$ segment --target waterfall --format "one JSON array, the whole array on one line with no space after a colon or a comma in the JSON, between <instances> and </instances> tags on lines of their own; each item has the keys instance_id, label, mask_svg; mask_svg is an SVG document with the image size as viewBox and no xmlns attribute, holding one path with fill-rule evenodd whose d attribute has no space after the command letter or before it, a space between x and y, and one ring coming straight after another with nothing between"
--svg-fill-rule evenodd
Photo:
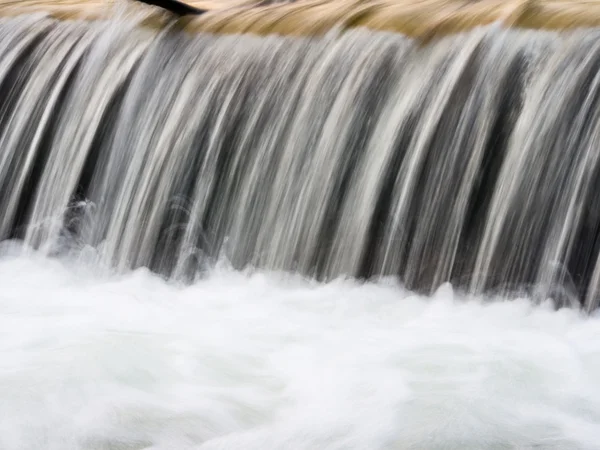
<instances>
[{"instance_id":1,"label":"waterfall","mask_svg":"<svg viewBox=\"0 0 600 450\"><path fill-rule=\"evenodd\" d=\"M528 290L541 299L551 296L558 305L582 303L587 310L596 309L600 295L600 38L598 31L548 32L506 29L493 25L423 44L397 34L354 29L313 37L187 34L170 27L155 31L119 21L59 21L31 14L0 20L0 239L22 239L26 246L51 255L68 249L92 248L116 270L146 267L169 278L190 279L221 257L237 268L251 267L298 272L316 278L397 276L408 288L429 292L447 281L470 292Z\"/></svg>"}]
</instances>

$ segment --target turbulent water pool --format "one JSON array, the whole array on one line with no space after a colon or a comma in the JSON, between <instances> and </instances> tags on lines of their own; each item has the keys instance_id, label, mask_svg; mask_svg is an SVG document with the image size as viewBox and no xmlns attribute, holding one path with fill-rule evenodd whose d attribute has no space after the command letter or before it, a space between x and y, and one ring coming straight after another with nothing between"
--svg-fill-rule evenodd
<instances>
[{"instance_id":1,"label":"turbulent water pool","mask_svg":"<svg viewBox=\"0 0 600 450\"><path fill-rule=\"evenodd\" d=\"M600 339L598 317L587 317L568 309L556 311L549 306L533 306L528 299L489 302L486 298L467 299L443 285L430 299L415 295L390 282L362 284L346 279L323 284L280 273L239 273L220 266L204 279L183 288L141 269L124 275L108 275L97 266L76 260L59 260L4 250L0 259L0 444L1 450L157 449L420 449L600 449Z\"/></svg>"}]
</instances>

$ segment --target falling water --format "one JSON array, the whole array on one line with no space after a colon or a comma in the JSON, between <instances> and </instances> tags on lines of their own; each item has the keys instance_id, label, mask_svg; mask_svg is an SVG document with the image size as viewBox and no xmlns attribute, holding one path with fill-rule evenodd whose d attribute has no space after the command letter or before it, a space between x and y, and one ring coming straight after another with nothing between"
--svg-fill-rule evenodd
<instances>
[{"instance_id":1,"label":"falling water","mask_svg":"<svg viewBox=\"0 0 600 450\"><path fill-rule=\"evenodd\" d=\"M591 311L600 300L600 196L600 41L598 32L546 33L489 26L424 45L396 34L335 30L320 38L187 35L174 29L151 30L115 21L79 22L26 16L0 20L0 238L24 240L26 245L49 255L69 249L94 248L105 263L118 270L145 267L170 278L192 279L221 257L237 268L251 267L298 272L325 281L341 275L362 278L396 275L408 288L430 293L446 281L474 293L526 289L540 299L553 297L558 304L581 302Z\"/></svg>"}]
</instances>

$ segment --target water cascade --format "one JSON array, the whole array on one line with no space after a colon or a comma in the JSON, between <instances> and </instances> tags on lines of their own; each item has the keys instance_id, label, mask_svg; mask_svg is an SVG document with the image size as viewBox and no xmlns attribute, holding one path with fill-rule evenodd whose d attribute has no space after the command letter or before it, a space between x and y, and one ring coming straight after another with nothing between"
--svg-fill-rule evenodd
<instances>
[{"instance_id":1,"label":"water cascade","mask_svg":"<svg viewBox=\"0 0 600 450\"><path fill-rule=\"evenodd\" d=\"M346 275L363 279L396 275L408 288L430 293L447 280L469 292L528 290L537 298L553 297L558 304L583 304L588 311L597 308L600 290L600 32L587 30L561 32L505 28L495 23L427 42L384 31L334 28L322 36L253 36L182 32L178 26L142 27L124 20L58 20L33 13L0 20L0 239L23 239L26 246L50 254L94 248L102 260L118 271L145 266L167 277L190 280L219 259L226 259L233 267L291 271L324 280Z\"/></svg>"}]
</instances>

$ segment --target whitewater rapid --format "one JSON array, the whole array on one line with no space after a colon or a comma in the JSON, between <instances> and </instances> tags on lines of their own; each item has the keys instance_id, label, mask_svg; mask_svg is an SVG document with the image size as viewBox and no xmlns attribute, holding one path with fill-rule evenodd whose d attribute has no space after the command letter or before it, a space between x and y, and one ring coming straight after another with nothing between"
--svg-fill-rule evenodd
<instances>
[{"instance_id":1,"label":"whitewater rapid","mask_svg":"<svg viewBox=\"0 0 600 450\"><path fill-rule=\"evenodd\" d=\"M109 275L98 267L74 259L60 260L4 249L0 260L0 448L4 450L147 449L157 450L214 449L369 449L459 449L599 449L600 445L600 324L597 317L588 317L569 309L554 311L549 305L533 306L528 298L507 302L462 298L446 284L430 298L419 297L388 281L363 284L348 279L322 284L280 273L239 273L222 266L190 286L175 285L141 269L124 275Z\"/></svg>"}]
</instances>

